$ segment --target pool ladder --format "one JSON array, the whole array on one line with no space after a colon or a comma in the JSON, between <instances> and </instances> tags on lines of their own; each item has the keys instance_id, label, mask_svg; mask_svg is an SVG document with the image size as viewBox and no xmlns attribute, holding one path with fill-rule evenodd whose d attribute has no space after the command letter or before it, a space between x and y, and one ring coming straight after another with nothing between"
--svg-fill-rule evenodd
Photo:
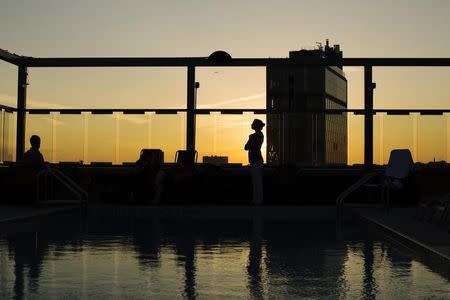
<instances>
[{"instance_id":1,"label":"pool ladder","mask_svg":"<svg viewBox=\"0 0 450 300\"><path fill-rule=\"evenodd\" d=\"M83 207L87 206L88 200L88 193L69 177L61 171L59 169L46 165L45 168L38 173L37 178L36 199L38 204L48 205L71 204L78 204ZM65 187L76 199L72 200L58 200L54 199L54 193L55 181Z\"/></svg>"},{"instance_id":2,"label":"pool ladder","mask_svg":"<svg viewBox=\"0 0 450 300\"><path fill-rule=\"evenodd\" d=\"M338 219L342 219L344 202L350 195L366 184L375 177L380 176L380 172L372 172L365 175L339 195L337 199L336 198L337 217Z\"/></svg>"}]
</instances>

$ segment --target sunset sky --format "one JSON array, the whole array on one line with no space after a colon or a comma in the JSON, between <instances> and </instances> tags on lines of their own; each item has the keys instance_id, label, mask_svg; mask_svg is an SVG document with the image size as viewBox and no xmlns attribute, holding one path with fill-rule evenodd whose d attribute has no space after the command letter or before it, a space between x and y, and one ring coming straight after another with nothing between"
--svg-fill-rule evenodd
<instances>
[{"instance_id":1,"label":"sunset sky","mask_svg":"<svg viewBox=\"0 0 450 300\"><path fill-rule=\"evenodd\" d=\"M22 55L41 57L134 57L207 56L218 49L227 51L234 57L287 57L290 50L311 49L328 38L331 44L340 44L345 57L450 57L450 41L446 36L450 29L450 2L445 0L356 1L252 1L134 1L0 0L0 48ZM139 108L186 107L186 73L184 68L85 68L51 69L29 69L28 107L106 107ZM88 161L134 161L141 147L162 147L167 155L166 160L171 162L175 150L184 148L185 116L142 115L138 116L47 116L30 117L28 132L44 136L43 151L48 160L79 160L88 155ZM374 68L374 80L377 84L374 102L375 108L450 108L450 68ZM375 161L386 161L392 147L411 147L416 160L450 159L450 121L448 115L436 117L411 116L375 117ZM219 69L199 68L196 80L200 82L198 106L206 108L265 108L265 72L263 68L247 68ZM211 115L198 117L197 144L200 154L229 155L231 162L246 162L246 153L241 149L250 131L251 115L227 116ZM0 61L0 104L15 105L17 68ZM344 68L348 80L349 108L362 108L363 78L362 68ZM349 122L349 163L362 162L362 118L350 117ZM98 145L98 135L104 138Z\"/></svg>"}]
</instances>

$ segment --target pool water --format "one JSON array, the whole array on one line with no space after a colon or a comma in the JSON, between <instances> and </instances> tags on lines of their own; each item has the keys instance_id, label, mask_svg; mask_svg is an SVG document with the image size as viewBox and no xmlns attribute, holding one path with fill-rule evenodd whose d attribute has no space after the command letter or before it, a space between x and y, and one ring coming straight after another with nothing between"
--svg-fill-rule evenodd
<instances>
[{"instance_id":1,"label":"pool water","mask_svg":"<svg viewBox=\"0 0 450 300\"><path fill-rule=\"evenodd\" d=\"M246 220L218 219L170 219L145 217L89 216L84 221L77 216L52 216L46 220L0 230L0 299L450 299L450 285L449 280L434 272L408 254L383 241L372 236L356 225L346 226L342 233L337 234L334 222L289 221L255 218Z\"/></svg>"}]
</instances>

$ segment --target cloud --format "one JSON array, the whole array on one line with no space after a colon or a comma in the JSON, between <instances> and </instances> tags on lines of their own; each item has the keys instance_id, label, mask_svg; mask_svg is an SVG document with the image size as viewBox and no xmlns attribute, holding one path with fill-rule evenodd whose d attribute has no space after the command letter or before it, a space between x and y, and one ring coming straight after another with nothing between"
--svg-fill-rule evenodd
<instances>
[{"instance_id":1,"label":"cloud","mask_svg":"<svg viewBox=\"0 0 450 300\"><path fill-rule=\"evenodd\" d=\"M50 102L40 101L36 101L32 99L27 100L28 107L32 107L34 109L77 109L74 107ZM121 121L122 122L127 122L135 124L140 125L147 123L149 119L147 118L138 118L132 115L120 114L119 125ZM0 94L0 104L7 106L16 107L17 99L12 96L4 94ZM54 125L59 126L67 124L67 121L58 120L58 119L53 120L52 115L41 115L40 121L55 122ZM112 114L111 116L113 119L114 117Z\"/></svg>"},{"instance_id":2,"label":"cloud","mask_svg":"<svg viewBox=\"0 0 450 300\"><path fill-rule=\"evenodd\" d=\"M27 105L29 108L46 109L70 109L75 107L73 107L49 102L41 101L37 101L33 99L28 98L27 101ZM17 102L17 98L14 96L4 94L0 94L0 104L6 105L7 106L16 107Z\"/></svg>"},{"instance_id":3,"label":"cloud","mask_svg":"<svg viewBox=\"0 0 450 300\"><path fill-rule=\"evenodd\" d=\"M4 94L0 94L0 104L7 106L15 107L16 103L17 103L17 99L15 97L8 95Z\"/></svg>"},{"instance_id":4,"label":"cloud","mask_svg":"<svg viewBox=\"0 0 450 300\"><path fill-rule=\"evenodd\" d=\"M211 115L211 121L205 124L197 125L197 129L210 128L214 128L214 126L217 126L217 130L221 130L233 128L243 128L241 129L248 128L250 132L251 131L250 126L253 120L253 118L243 115L239 117L241 118L234 120L228 120L226 123L224 120L220 120L220 115ZM217 123L213 121L214 116L218 118Z\"/></svg>"},{"instance_id":5,"label":"cloud","mask_svg":"<svg viewBox=\"0 0 450 300\"><path fill-rule=\"evenodd\" d=\"M198 108L215 108L222 107L229 104L243 103L253 101L262 98L265 100L265 95L266 95L265 91L260 93L254 94L253 95L236 98L222 101L218 102L204 104L198 105Z\"/></svg>"}]
</instances>

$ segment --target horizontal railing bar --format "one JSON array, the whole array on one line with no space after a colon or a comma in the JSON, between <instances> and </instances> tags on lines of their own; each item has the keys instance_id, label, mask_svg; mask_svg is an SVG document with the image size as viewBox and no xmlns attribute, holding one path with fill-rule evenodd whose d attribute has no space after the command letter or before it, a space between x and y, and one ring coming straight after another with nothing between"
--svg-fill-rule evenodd
<instances>
[{"instance_id":1,"label":"horizontal railing bar","mask_svg":"<svg viewBox=\"0 0 450 300\"><path fill-rule=\"evenodd\" d=\"M50 110L42 109L34 109L27 112L30 114L50 114Z\"/></svg>"},{"instance_id":2,"label":"horizontal railing bar","mask_svg":"<svg viewBox=\"0 0 450 300\"><path fill-rule=\"evenodd\" d=\"M430 110L426 111L421 111L420 114L423 115L442 115L443 113L442 111L436 110Z\"/></svg>"},{"instance_id":3,"label":"horizontal railing bar","mask_svg":"<svg viewBox=\"0 0 450 300\"><path fill-rule=\"evenodd\" d=\"M129 110L124 110L123 113L126 114L145 114L145 110L135 109L131 109Z\"/></svg>"},{"instance_id":4,"label":"horizontal railing bar","mask_svg":"<svg viewBox=\"0 0 450 300\"><path fill-rule=\"evenodd\" d=\"M92 109L91 114L111 114L115 111L112 110L104 109L99 109L95 110L93 110Z\"/></svg>"},{"instance_id":5,"label":"horizontal railing bar","mask_svg":"<svg viewBox=\"0 0 450 300\"><path fill-rule=\"evenodd\" d=\"M206 67L225 67L229 66L250 67L283 66L297 66L301 65L314 66L369 66L380 67L384 66L389 67L416 67L429 66L434 67L441 66L450 66L450 58L344 58L340 59L307 57L291 59L289 58L235 58L225 61L214 61L210 60L206 57L86 57L64 58L43 58L25 57L21 56L14 61L14 63L28 67L187 67L191 66Z\"/></svg>"},{"instance_id":6,"label":"horizontal railing bar","mask_svg":"<svg viewBox=\"0 0 450 300\"><path fill-rule=\"evenodd\" d=\"M244 112L244 110L240 110L238 109L234 110L230 109L225 109L227 110L220 110L220 113L223 114L243 114Z\"/></svg>"},{"instance_id":7,"label":"horizontal railing bar","mask_svg":"<svg viewBox=\"0 0 450 300\"><path fill-rule=\"evenodd\" d=\"M103 114L110 114L114 113L119 112L126 114L143 114L146 112L165 113L169 113L186 112L186 109L125 109L115 108L93 109L88 109L90 108L85 109L81 108L71 109L62 109L53 108L49 109L25 109L25 111L31 113L29 114L38 113L42 111L58 113L65 114L78 114L82 113ZM16 111L18 109L13 109Z\"/></svg>"},{"instance_id":8,"label":"horizontal railing bar","mask_svg":"<svg viewBox=\"0 0 450 300\"><path fill-rule=\"evenodd\" d=\"M60 114L81 114L82 111L81 110L73 109L69 109L60 111L59 110Z\"/></svg>"},{"instance_id":9,"label":"horizontal railing bar","mask_svg":"<svg viewBox=\"0 0 450 300\"><path fill-rule=\"evenodd\" d=\"M3 110L9 111L14 110L12 111L16 110L16 108L5 105L0 104L0 109L5 109Z\"/></svg>"},{"instance_id":10,"label":"horizontal railing bar","mask_svg":"<svg viewBox=\"0 0 450 300\"><path fill-rule=\"evenodd\" d=\"M363 115L367 112L363 109L335 109L311 110L300 112L294 112L285 110L263 109L231 109L203 108L194 110L196 114L208 114L216 112L223 114L241 114L245 113L264 114L289 114L291 115L302 114L318 113L331 114L354 113L356 115ZM110 109L43 109L26 109L25 111L31 114L47 114L51 113L70 114L90 113L95 114L110 114L114 113L135 114L144 114L147 112L153 112L157 114L174 114L187 112L187 109L116 109L118 108ZM445 113L450 113L450 109L372 109L371 114L386 113L389 115L408 115L411 113L417 113L423 115L441 115ZM8 110L17 111L17 109L8 107Z\"/></svg>"},{"instance_id":11,"label":"horizontal railing bar","mask_svg":"<svg viewBox=\"0 0 450 300\"><path fill-rule=\"evenodd\" d=\"M388 115L409 115L410 113L409 111L397 110L387 110L385 113Z\"/></svg>"},{"instance_id":12,"label":"horizontal railing bar","mask_svg":"<svg viewBox=\"0 0 450 300\"><path fill-rule=\"evenodd\" d=\"M179 110L169 109L163 110L165 109L161 109L159 110L155 110L153 111L157 114L177 114L179 112L185 112L186 110L181 111Z\"/></svg>"}]
</instances>

